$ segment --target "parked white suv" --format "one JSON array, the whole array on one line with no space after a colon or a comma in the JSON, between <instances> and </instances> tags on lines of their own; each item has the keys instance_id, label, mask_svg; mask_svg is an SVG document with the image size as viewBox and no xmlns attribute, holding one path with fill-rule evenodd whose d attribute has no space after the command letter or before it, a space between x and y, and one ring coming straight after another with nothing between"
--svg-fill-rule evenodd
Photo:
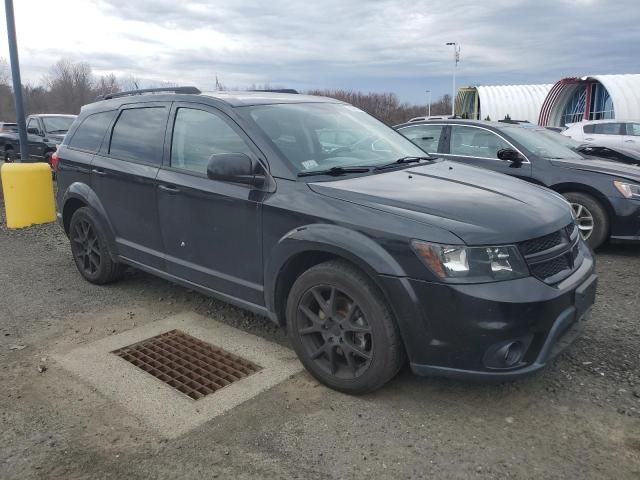
<instances>
[{"instance_id":1,"label":"parked white suv","mask_svg":"<svg viewBox=\"0 0 640 480\"><path fill-rule=\"evenodd\" d=\"M570 137L580 142L609 147L622 147L640 152L640 121L595 120L569 124L567 129L561 132L562 134Z\"/></svg>"}]
</instances>

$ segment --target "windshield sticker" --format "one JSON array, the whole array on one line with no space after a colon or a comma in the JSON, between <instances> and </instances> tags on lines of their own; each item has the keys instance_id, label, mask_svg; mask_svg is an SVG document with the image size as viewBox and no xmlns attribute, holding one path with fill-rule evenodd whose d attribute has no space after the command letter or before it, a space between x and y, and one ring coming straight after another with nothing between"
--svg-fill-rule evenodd
<instances>
[{"instance_id":1,"label":"windshield sticker","mask_svg":"<svg viewBox=\"0 0 640 480\"><path fill-rule=\"evenodd\" d=\"M318 166L318 163L314 160L306 160L308 161L303 161L302 164L303 167L308 170L308 169L313 168Z\"/></svg>"}]
</instances>

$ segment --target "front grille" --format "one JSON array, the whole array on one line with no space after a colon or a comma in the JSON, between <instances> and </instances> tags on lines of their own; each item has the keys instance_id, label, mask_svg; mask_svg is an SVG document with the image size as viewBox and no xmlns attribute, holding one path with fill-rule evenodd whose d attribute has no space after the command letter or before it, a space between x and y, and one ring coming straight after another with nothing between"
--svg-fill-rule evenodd
<instances>
[{"instance_id":1,"label":"front grille","mask_svg":"<svg viewBox=\"0 0 640 480\"><path fill-rule=\"evenodd\" d=\"M579 237L577 227L572 223L564 228L547 235L520 243L519 248L533 275L544 282L552 284L557 283L567 277L579 267L580 255L578 244Z\"/></svg>"},{"instance_id":2,"label":"front grille","mask_svg":"<svg viewBox=\"0 0 640 480\"><path fill-rule=\"evenodd\" d=\"M557 231L548 235L520 243L520 250L524 256L548 250L562 243L562 231Z\"/></svg>"}]
</instances>

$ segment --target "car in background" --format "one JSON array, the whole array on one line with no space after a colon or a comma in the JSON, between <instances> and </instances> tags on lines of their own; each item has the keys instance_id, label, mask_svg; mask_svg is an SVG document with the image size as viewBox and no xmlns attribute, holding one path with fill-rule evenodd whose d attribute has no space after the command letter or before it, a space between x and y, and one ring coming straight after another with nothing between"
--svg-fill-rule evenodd
<instances>
[{"instance_id":1,"label":"car in background","mask_svg":"<svg viewBox=\"0 0 640 480\"><path fill-rule=\"evenodd\" d=\"M18 128L16 123L4 122L0 122L0 133L17 132Z\"/></svg>"},{"instance_id":2,"label":"car in background","mask_svg":"<svg viewBox=\"0 0 640 480\"><path fill-rule=\"evenodd\" d=\"M506 380L537 372L577 335L594 302L597 282L592 252L580 236L569 204L553 192L490 171L430 157L403 136L359 109L334 99L294 94L241 92L202 93L193 87L119 93L84 107L55 156L58 160L58 210L78 271L89 282L101 284L118 279L127 264L261 314L285 328L302 363L321 382L344 393L363 393L379 388L398 372L407 358L416 374Z\"/></svg>"},{"instance_id":3,"label":"car in background","mask_svg":"<svg viewBox=\"0 0 640 480\"><path fill-rule=\"evenodd\" d=\"M594 248L601 246L607 239L640 241L640 171L637 167L606 160L588 158L563 145L551 136L556 134L540 127L471 120L447 120L418 123L408 123L396 126L397 130L415 143L427 153L467 164L486 168L513 176L532 183L547 187L561 194L572 204L583 238Z\"/></svg>"},{"instance_id":4,"label":"car in background","mask_svg":"<svg viewBox=\"0 0 640 480\"><path fill-rule=\"evenodd\" d=\"M640 166L640 151L633 150L620 147L608 147L595 144L581 143L571 138L549 130L537 127L536 131L568 147L584 156L616 161L630 165Z\"/></svg>"},{"instance_id":5,"label":"car in background","mask_svg":"<svg viewBox=\"0 0 640 480\"><path fill-rule=\"evenodd\" d=\"M75 119L76 115L50 114L35 114L27 117L26 121L27 131L27 137L29 145L29 160L35 162L46 162L51 165L52 156L58 146L63 140L65 135ZM5 162L11 162L16 159L20 158L20 141L16 125L16 130L0 133L0 145L2 149L3 158Z\"/></svg>"},{"instance_id":6,"label":"car in background","mask_svg":"<svg viewBox=\"0 0 640 480\"><path fill-rule=\"evenodd\" d=\"M593 120L569 124L567 129L560 134L570 137L579 142L584 143L591 143L606 147L621 148L640 151L640 121Z\"/></svg>"}]
</instances>

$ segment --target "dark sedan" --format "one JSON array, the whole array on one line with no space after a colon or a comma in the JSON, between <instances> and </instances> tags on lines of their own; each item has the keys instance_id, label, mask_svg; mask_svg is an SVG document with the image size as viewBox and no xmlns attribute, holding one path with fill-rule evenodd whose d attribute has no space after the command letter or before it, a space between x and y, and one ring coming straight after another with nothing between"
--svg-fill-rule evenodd
<instances>
[{"instance_id":1,"label":"dark sedan","mask_svg":"<svg viewBox=\"0 0 640 480\"><path fill-rule=\"evenodd\" d=\"M607 239L640 241L640 171L638 167L607 160L585 157L549 137L552 133L542 129L510 124L465 120L446 120L403 124L394 127L426 152L467 164L486 168L520 178L529 182L545 186L563 195L573 205L582 235L593 248L601 246Z\"/></svg>"}]
</instances>

